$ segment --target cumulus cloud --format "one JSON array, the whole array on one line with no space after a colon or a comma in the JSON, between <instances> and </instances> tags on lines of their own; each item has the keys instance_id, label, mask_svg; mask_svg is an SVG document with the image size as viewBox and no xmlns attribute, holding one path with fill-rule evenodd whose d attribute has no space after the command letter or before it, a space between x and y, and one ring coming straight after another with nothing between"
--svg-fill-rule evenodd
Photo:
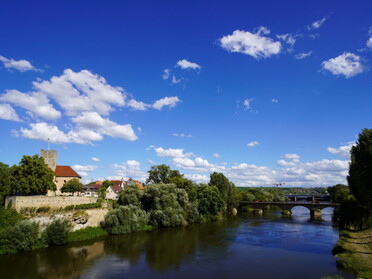
<instances>
[{"instance_id":1,"label":"cumulus cloud","mask_svg":"<svg viewBox=\"0 0 372 279\"><path fill-rule=\"evenodd\" d=\"M133 160L127 160L127 161L121 164L116 164L112 165L115 175L122 177L126 180L130 178L144 182L147 178L147 173L141 170L141 166L139 161Z\"/></svg>"},{"instance_id":2,"label":"cumulus cloud","mask_svg":"<svg viewBox=\"0 0 372 279\"><path fill-rule=\"evenodd\" d=\"M152 146L149 147L148 150L152 149L155 150L157 156L162 157L179 157L181 158L188 157L192 156L192 153L184 153L184 149L172 149L174 148L165 149L161 147L156 147L152 145Z\"/></svg>"},{"instance_id":3,"label":"cumulus cloud","mask_svg":"<svg viewBox=\"0 0 372 279\"><path fill-rule=\"evenodd\" d=\"M299 53L295 55L295 59L300 60L310 56L312 53L312 51L307 52L305 53L306 52Z\"/></svg>"},{"instance_id":4,"label":"cumulus cloud","mask_svg":"<svg viewBox=\"0 0 372 279\"><path fill-rule=\"evenodd\" d=\"M360 56L350 53L344 52L343 54L338 56L339 57L332 58L326 61L322 62L322 66L323 70L327 70L329 71L334 75L342 75L348 78L352 77L363 72L364 68L361 62L361 60Z\"/></svg>"},{"instance_id":5,"label":"cumulus cloud","mask_svg":"<svg viewBox=\"0 0 372 279\"><path fill-rule=\"evenodd\" d=\"M167 106L170 108L171 108L175 107L177 103L181 101L177 96L172 96L174 97L165 97L156 101L152 106L154 109L161 110L163 109L163 107Z\"/></svg>"},{"instance_id":6,"label":"cumulus cloud","mask_svg":"<svg viewBox=\"0 0 372 279\"><path fill-rule=\"evenodd\" d=\"M337 154L339 155L343 158L345 158L349 159L350 157L350 153L351 149L355 144L355 142L350 142L346 145L344 145L337 148L329 147L328 146L327 151L333 154Z\"/></svg>"},{"instance_id":7,"label":"cumulus cloud","mask_svg":"<svg viewBox=\"0 0 372 279\"><path fill-rule=\"evenodd\" d=\"M0 104L0 119L10 120L15 121L21 121L21 120L18 116L15 110L8 104Z\"/></svg>"},{"instance_id":8,"label":"cumulus cloud","mask_svg":"<svg viewBox=\"0 0 372 279\"><path fill-rule=\"evenodd\" d=\"M55 120L61 117L61 112L57 111L50 102L46 95L35 92L27 93L23 93L17 90L7 90L6 93L0 96L0 101L10 103L14 105L22 108L26 110L31 114L48 120Z\"/></svg>"},{"instance_id":9,"label":"cumulus cloud","mask_svg":"<svg viewBox=\"0 0 372 279\"><path fill-rule=\"evenodd\" d=\"M215 153L212 155L216 158L219 158L220 156L220 154L219 153Z\"/></svg>"},{"instance_id":10,"label":"cumulus cloud","mask_svg":"<svg viewBox=\"0 0 372 279\"><path fill-rule=\"evenodd\" d=\"M259 142L257 141L254 141L247 143L248 148L249 147L253 147L259 144Z\"/></svg>"},{"instance_id":11,"label":"cumulus cloud","mask_svg":"<svg viewBox=\"0 0 372 279\"><path fill-rule=\"evenodd\" d=\"M99 134L107 135L115 138L119 138L131 141L138 139L135 133L130 124L120 125L115 122L108 119L103 118L96 112L85 112L75 117L71 120L78 125L77 126L83 130L91 130L95 131Z\"/></svg>"},{"instance_id":12,"label":"cumulus cloud","mask_svg":"<svg viewBox=\"0 0 372 279\"><path fill-rule=\"evenodd\" d=\"M163 72L162 78L165 80L169 79L169 78L171 75L171 70L169 69L164 69Z\"/></svg>"},{"instance_id":13,"label":"cumulus cloud","mask_svg":"<svg viewBox=\"0 0 372 279\"><path fill-rule=\"evenodd\" d=\"M22 60L19 60L9 59L3 56L0 56L0 61L3 62L5 68L9 70L15 69L21 72L30 71L38 71L38 69L33 66L29 61L21 59Z\"/></svg>"},{"instance_id":14,"label":"cumulus cloud","mask_svg":"<svg viewBox=\"0 0 372 279\"><path fill-rule=\"evenodd\" d=\"M133 99L132 99L128 102L127 106L133 109L134 110L138 110L143 111L147 110L148 106L149 107L151 106L140 101L137 101Z\"/></svg>"},{"instance_id":15,"label":"cumulus cloud","mask_svg":"<svg viewBox=\"0 0 372 279\"><path fill-rule=\"evenodd\" d=\"M222 48L230 52L243 53L251 56L257 59L263 58L267 58L273 55L278 54L281 52L282 45L279 41L275 41L271 38L264 36L271 32L265 27L259 27L255 34L248 31L239 30L235 30L231 35L223 36L219 41Z\"/></svg>"},{"instance_id":16,"label":"cumulus cloud","mask_svg":"<svg viewBox=\"0 0 372 279\"><path fill-rule=\"evenodd\" d=\"M189 134L180 133L182 134L177 133L173 133L173 136L177 137L186 138L192 138L193 136Z\"/></svg>"},{"instance_id":17,"label":"cumulus cloud","mask_svg":"<svg viewBox=\"0 0 372 279\"><path fill-rule=\"evenodd\" d=\"M187 69L200 70L201 68L201 66L199 64L191 62L185 59L181 59L183 60L178 61L176 65L177 66L181 68L182 69Z\"/></svg>"},{"instance_id":18,"label":"cumulus cloud","mask_svg":"<svg viewBox=\"0 0 372 279\"><path fill-rule=\"evenodd\" d=\"M100 159L96 157L92 157L91 160L95 162L100 162Z\"/></svg>"},{"instance_id":19,"label":"cumulus cloud","mask_svg":"<svg viewBox=\"0 0 372 279\"><path fill-rule=\"evenodd\" d=\"M88 172L91 172L97 169L97 166L91 165L84 165L86 166L80 165L73 165L72 167L77 173L78 171L78 174L85 177L88 176Z\"/></svg>"},{"instance_id":20,"label":"cumulus cloud","mask_svg":"<svg viewBox=\"0 0 372 279\"><path fill-rule=\"evenodd\" d=\"M270 100L272 101L270 102L274 103L278 103L279 101L279 100L274 98Z\"/></svg>"},{"instance_id":21,"label":"cumulus cloud","mask_svg":"<svg viewBox=\"0 0 372 279\"><path fill-rule=\"evenodd\" d=\"M308 30L314 30L320 28L327 19L326 17L324 18L323 18L319 20L315 21L310 25L308 26Z\"/></svg>"}]
</instances>

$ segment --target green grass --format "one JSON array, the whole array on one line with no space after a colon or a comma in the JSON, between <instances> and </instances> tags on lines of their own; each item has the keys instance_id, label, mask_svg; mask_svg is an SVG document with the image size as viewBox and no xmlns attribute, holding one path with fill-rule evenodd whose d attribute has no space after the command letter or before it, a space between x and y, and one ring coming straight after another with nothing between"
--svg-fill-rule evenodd
<instances>
[{"instance_id":1,"label":"green grass","mask_svg":"<svg viewBox=\"0 0 372 279\"><path fill-rule=\"evenodd\" d=\"M74 242L87 240L96 238L108 235L108 234L105 230L100 227L86 227L88 228L81 229L70 233L68 238L68 242Z\"/></svg>"}]
</instances>

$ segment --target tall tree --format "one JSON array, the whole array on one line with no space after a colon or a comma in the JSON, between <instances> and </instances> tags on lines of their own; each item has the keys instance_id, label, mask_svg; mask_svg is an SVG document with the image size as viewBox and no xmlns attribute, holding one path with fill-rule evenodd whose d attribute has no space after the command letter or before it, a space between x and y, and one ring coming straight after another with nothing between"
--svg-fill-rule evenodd
<instances>
[{"instance_id":1,"label":"tall tree","mask_svg":"<svg viewBox=\"0 0 372 279\"><path fill-rule=\"evenodd\" d=\"M210 175L210 180L209 185L213 185L217 187L222 197L226 204L228 213L230 211L238 205L238 191L235 186L234 183L230 182L228 178L225 177L223 173L219 173L215 172Z\"/></svg>"},{"instance_id":2,"label":"tall tree","mask_svg":"<svg viewBox=\"0 0 372 279\"><path fill-rule=\"evenodd\" d=\"M0 206L4 205L6 195L10 195L10 185L11 181L10 176L10 170L9 166L5 164L0 162Z\"/></svg>"},{"instance_id":3,"label":"tall tree","mask_svg":"<svg viewBox=\"0 0 372 279\"><path fill-rule=\"evenodd\" d=\"M11 190L12 194L35 195L46 194L47 190L55 190L56 188L54 181L54 174L52 170L48 167L43 158L36 155L33 156L23 156L23 157L19 165L12 166L10 171L11 173Z\"/></svg>"},{"instance_id":4,"label":"tall tree","mask_svg":"<svg viewBox=\"0 0 372 279\"><path fill-rule=\"evenodd\" d=\"M178 170L171 170L169 166L168 166L164 164L160 165L156 165L150 167L152 168L148 171L149 176L147 180L146 179L146 183L150 183L157 184L163 183L165 184L175 182L172 180L176 180L178 178L183 178L183 177L182 173L181 175Z\"/></svg>"},{"instance_id":5,"label":"tall tree","mask_svg":"<svg viewBox=\"0 0 372 279\"><path fill-rule=\"evenodd\" d=\"M349 169L349 175L347 178L350 189L351 192L359 203L364 206L370 211L372 208L372 129L363 129L358 138L356 145L352 147L351 152L351 161Z\"/></svg>"}]
</instances>

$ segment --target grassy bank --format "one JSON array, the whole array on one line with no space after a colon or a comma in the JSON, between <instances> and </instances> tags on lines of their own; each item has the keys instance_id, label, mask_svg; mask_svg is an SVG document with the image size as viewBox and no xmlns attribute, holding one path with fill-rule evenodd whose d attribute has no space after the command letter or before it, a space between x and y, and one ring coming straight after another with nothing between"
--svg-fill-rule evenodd
<instances>
[{"instance_id":1,"label":"grassy bank","mask_svg":"<svg viewBox=\"0 0 372 279\"><path fill-rule=\"evenodd\" d=\"M333 251L335 256L339 258L338 263L341 267L356 274L358 278L372 278L372 228L367 230L359 231L343 231L339 240L336 246Z\"/></svg>"},{"instance_id":2,"label":"grassy bank","mask_svg":"<svg viewBox=\"0 0 372 279\"><path fill-rule=\"evenodd\" d=\"M86 227L88 228L81 229L70 233L68 237L68 242L74 242L88 240L100 237L107 236L108 234L105 230L100 227Z\"/></svg>"}]
</instances>

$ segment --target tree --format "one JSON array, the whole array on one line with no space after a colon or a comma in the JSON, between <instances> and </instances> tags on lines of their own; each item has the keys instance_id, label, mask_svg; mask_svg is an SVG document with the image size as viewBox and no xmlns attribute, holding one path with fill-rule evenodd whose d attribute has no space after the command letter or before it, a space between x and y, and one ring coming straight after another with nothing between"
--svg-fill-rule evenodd
<instances>
[{"instance_id":1,"label":"tree","mask_svg":"<svg viewBox=\"0 0 372 279\"><path fill-rule=\"evenodd\" d=\"M5 164L0 162L0 206L4 205L5 199L6 196L10 195L11 190L10 185L11 181L10 174L10 170L9 166Z\"/></svg>"},{"instance_id":2,"label":"tree","mask_svg":"<svg viewBox=\"0 0 372 279\"><path fill-rule=\"evenodd\" d=\"M229 212L238 205L238 191L233 183L228 180L224 175L223 173L219 173L215 172L210 175L210 180L209 185L213 185L216 186L221 194L221 196L225 202L227 207L227 211L229 211Z\"/></svg>"},{"instance_id":3,"label":"tree","mask_svg":"<svg viewBox=\"0 0 372 279\"><path fill-rule=\"evenodd\" d=\"M111 181L109 180L104 180L101 187L99 188L98 193L99 197L104 199L106 196L106 192L108 188L109 187L115 184Z\"/></svg>"},{"instance_id":4,"label":"tree","mask_svg":"<svg viewBox=\"0 0 372 279\"><path fill-rule=\"evenodd\" d=\"M56 190L56 186L54 182L54 174L52 170L48 167L43 158L36 155L33 156L23 156L23 157L19 165L11 167L10 171L12 179L11 180L11 190L12 194L35 195L39 195L46 194L47 190Z\"/></svg>"},{"instance_id":5,"label":"tree","mask_svg":"<svg viewBox=\"0 0 372 279\"><path fill-rule=\"evenodd\" d=\"M350 191L348 186L342 184L338 184L327 188L327 191L331 197L332 201L336 203L341 203L350 195Z\"/></svg>"},{"instance_id":6,"label":"tree","mask_svg":"<svg viewBox=\"0 0 372 279\"><path fill-rule=\"evenodd\" d=\"M359 135L356 145L352 147L351 152L351 161L349 169L349 175L347 178L350 189L351 192L359 203L364 206L368 210L372 210L372 129L364 129Z\"/></svg>"},{"instance_id":7,"label":"tree","mask_svg":"<svg viewBox=\"0 0 372 279\"><path fill-rule=\"evenodd\" d=\"M182 173L181 175L178 170L171 170L169 166L162 164L163 165L159 165L151 166L151 169L148 171L149 177L146 181L146 184L150 183L157 184L163 183L164 184L172 183L172 179L179 178L183 178L183 177Z\"/></svg>"},{"instance_id":8,"label":"tree","mask_svg":"<svg viewBox=\"0 0 372 279\"><path fill-rule=\"evenodd\" d=\"M61 187L61 192L63 193L70 192L68 193L82 192L83 188L83 186L79 179L78 178L74 178L64 183L64 184L62 188Z\"/></svg>"},{"instance_id":9,"label":"tree","mask_svg":"<svg viewBox=\"0 0 372 279\"><path fill-rule=\"evenodd\" d=\"M202 185L199 187L198 196L198 203L199 201L198 209L200 214L207 220L212 219L220 213L221 213L226 210L226 206L221 194L217 187L208 185L204 184L206 185Z\"/></svg>"}]
</instances>

